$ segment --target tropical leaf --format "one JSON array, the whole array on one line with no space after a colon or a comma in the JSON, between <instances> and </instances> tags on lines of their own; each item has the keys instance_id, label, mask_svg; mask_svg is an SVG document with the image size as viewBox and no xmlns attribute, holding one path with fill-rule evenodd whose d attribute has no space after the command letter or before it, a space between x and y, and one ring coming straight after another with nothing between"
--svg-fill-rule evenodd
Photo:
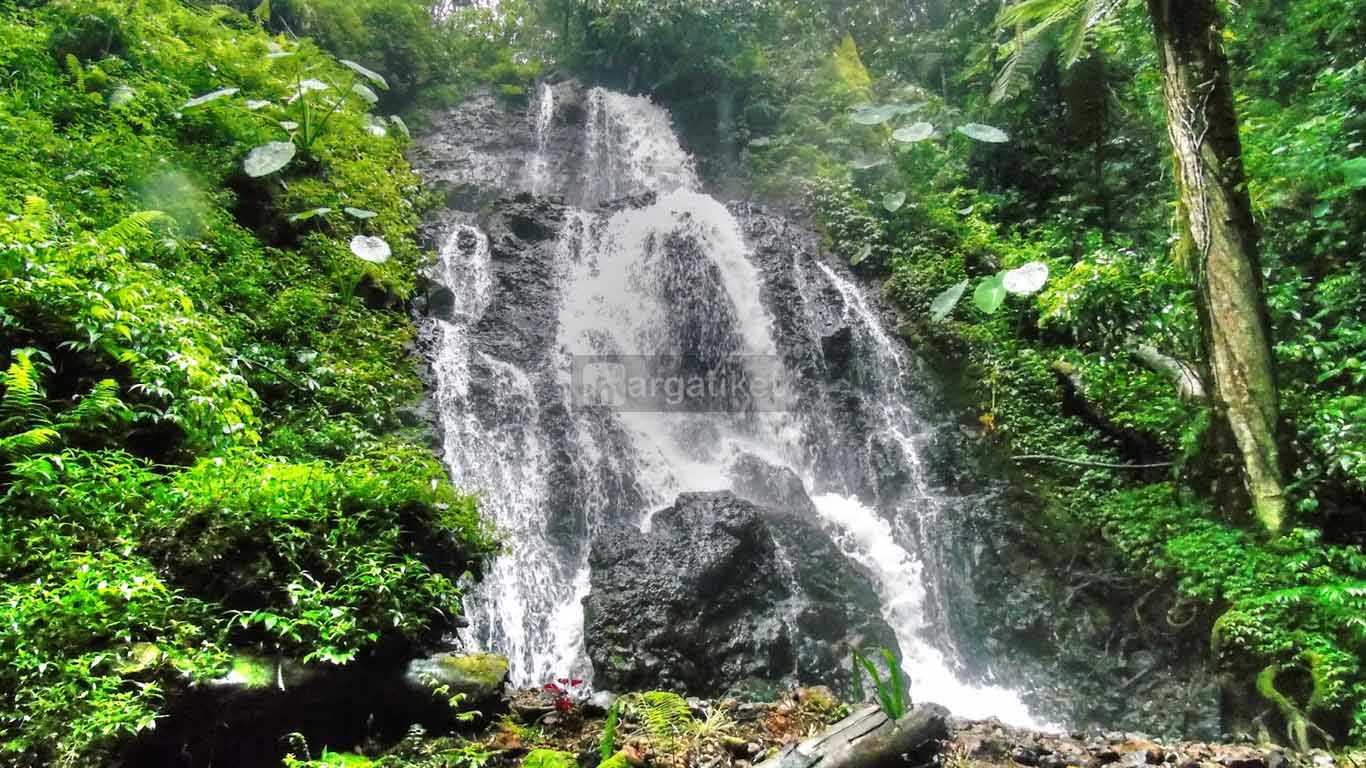
<instances>
[{"instance_id":1,"label":"tropical leaf","mask_svg":"<svg viewBox=\"0 0 1366 768\"><path fill-rule=\"evenodd\" d=\"M411 138L411 133L405 121L400 117L396 115L390 115L389 120L399 131L405 138Z\"/></svg>"},{"instance_id":2,"label":"tropical leaf","mask_svg":"<svg viewBox=\"0 0 1366 768\"><path fill-rule=\"evenodd\" d=\"M888 211L894 213L901 209L906 201L907 197L906 193L904 191L886 194L883 198L883 206Z\"/></svg>"},{"instance_id":3,"label":"tropical leaf","mask_svg":"<svg viewBox=\"0 0 1366 768\"><path fill-rule=\"evenodd\" d=\"M372 89L361 83L354 83L351 90L364 101L368 104L372 106L378 103L379 97Z\"/></svg>"},{"instance_id":4,"label":"tropical leaf","mask_svg":"<svg viewBox=\"0 0 1366 768\"><path fill-rule=\"evenodd\" d=\"M380 237L357 235L350 242L350 250L359 258L371 263L382 264L388 261L392 252L388 243Z\"/></svg>"},{"instance_id":5,"label":"tropical leaf","mask_svg":"<svg viewBox=\"0 0 1366 768\"><path fill-rule=\"evenodd\" d=\"M931 303L930 310L932 321L941 322L946 319L959 302L969 285L969 281L965 279L941 292Z\"/></svg>"},{"instance_id":6,"label":"tropical leaf","mask_svg":"<svg viewBox=\"0 0 1366 768\"><path fill-rule=\"evenodd\" d=\"M239 88L232 87L218 90L188 100L182 107L182 109L190 109L224 98L234 95L240 92Z\"/></svg>"},{"instance_id":7,"label":"tropical leaf","mask_svg":"<svg viewBox=\"0 0 1366 768\"><path fill-rule=\"evenodd\" d=\"M248 154L244 161L244 170L248 176L255 178L266 176L276 172L286 167L296 154L296 148L293 142L286 142L275 141L256 147Z\"/></svg>"},{"instance_id":8,"label":"tropical leaf","mask_svg":"<svg viewBox=\"0 0 1366 768\"><path fill-rule=\"evenodd\" d=\"M1035 261L1004 273L1002 277L1002 284L1007 292L1017 295L1031 295L1041 290L1048 279L1049 269L1046 263Z\"/></svg>"},{"instance_id":9,"label":"tropical leaf","mask_svg":"<svg viewBox=\"0 0 1366 768\"><path fill-rule=\"evenodd\" d=\"M379 214L373 211L351 207L346 207L342 210L348 215L359 220L367 220L375 217Z\"/></svg>"},{"instance_id":10,"label":"tropical leaf","mask_svg":"<svg viewBox=\"0 0 1366 768\"><path fill-rule=\"evenodd\" d=\"M933 125L927 122L918 122L912 125L900 128L893 132L892 137L894 140L902 143L914 143L924 141L933 137L935 133L935 129Z\"/></svg>"},{"instance_id":11,"label":"tropical leaf","mask_svg":"<svg viewBox=\"0 0 1366 768\"><path fill-rule=\"evenodd\" d=\"M330 213L333 209L326 207L320 207L313 209L293 214L287 218L289 222L294 223L306 221Z\"/></svg>"},{"instance_id":12,"label":"tropical leaf","mask_svg":"<svg viewBox=\"0 0 1366 768\"><path fill-rule=\"evenodd\" d=\"M340 63L369 80L382 90L389 90L389 85L384 77L356 62L349 60L340 60Z\"/></svg>"},{"instance_id":13,"label":"tropical leaf","mask_svg":"<svg viewBox=\"0 0 1366 768\"><path fill-rule=\"evenodd\" d=\"M974 140L987 143L1004 143L1009 141L1009 135L1001 129L978 123L967 123L957 128L958 132Z\"/></svg>"},{"instance_id":14,"label":"tropical leaf","mask_svg":"<svg viewBox=\"0 0 1366 768\"><path fill-rule=\"evenodd\" d=\"M1003 280L1003 273L981 280L974 292L973 299L976 306L984 313L990 315L995 313L1006 299L1007 293Z\"/></svg>"}]
</instances>

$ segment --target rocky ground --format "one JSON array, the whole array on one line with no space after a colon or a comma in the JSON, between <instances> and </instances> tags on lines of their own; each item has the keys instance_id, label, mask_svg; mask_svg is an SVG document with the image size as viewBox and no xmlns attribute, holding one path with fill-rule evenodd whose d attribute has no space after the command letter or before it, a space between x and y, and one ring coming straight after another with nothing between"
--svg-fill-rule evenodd
<instances>
[{"instance_id":1,"label":"rocky ground","mask_svg":"<svg viewBox=\"0 0 1366 768\"><path fill-rule=\"evenodd\" d=\"M580 699L572 690L523 690L510 693L465 739L411 740L395 749L380 765L429 767L465 765L451 760L451 755L477 744L491 768L532 765L548 768L546 755L558 755L569 768L627 768L750 768L778 756L785 748L818 735L850 713L850 707L822 687L797 688L772 703L744 703L734 700L676 699L686 704L687 716L672 733L659 732L639 694L627 695L612 745L613 763L602 763L603 735L613 696L602 694ZM1361 768L1366 762L1357 756L1315 751L1303 755L1273 744L1188 742L1154 739L1142 734L1115 732L1046 733L1009 727L996 720L948 719L948 735L930 764L948 768L1157 768Z\"/></svg>"}]
</instances>

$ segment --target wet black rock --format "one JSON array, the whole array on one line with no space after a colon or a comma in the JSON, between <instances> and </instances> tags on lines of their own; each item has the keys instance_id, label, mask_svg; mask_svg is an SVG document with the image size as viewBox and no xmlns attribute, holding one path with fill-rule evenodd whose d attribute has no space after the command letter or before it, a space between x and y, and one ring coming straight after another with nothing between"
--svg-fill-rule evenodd
<instances>
[{"instance_id":1,"label":"wet black rock","mask_svg":"<svg viewBox=\"0 0 1366 768\"><path fill-rule=\"evenodd\" d=\"M600 535L591 552L592 589L585 601L585 643L595 668L595 683L617 689L666 687L697 695L715 695L764 682L847 685L847 653L851 645L895 645L894 635L878 615L875 597L866 580L814 527L803 504L792 510L762 507L728 492L682 494L674 505L655 514L650 532L622 529Z\"/></svg>"}]
</instances>

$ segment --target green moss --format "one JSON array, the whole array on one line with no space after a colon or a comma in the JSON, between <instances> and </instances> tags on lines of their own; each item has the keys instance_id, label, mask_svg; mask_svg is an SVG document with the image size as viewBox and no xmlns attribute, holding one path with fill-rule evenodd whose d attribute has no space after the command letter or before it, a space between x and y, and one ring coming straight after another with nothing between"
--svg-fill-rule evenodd
<instances>
[{"instance_id":1,"label":"green moss","mask_svg":"<svg viewBox=\"0 0 1366 768\"><path fill-rule=\"evenodd\" d=\"M574 768L578 765L575 757L571 753L545 749L534 749L526 755L521 764L525 768Z\"/></svg>"}]
</instances>

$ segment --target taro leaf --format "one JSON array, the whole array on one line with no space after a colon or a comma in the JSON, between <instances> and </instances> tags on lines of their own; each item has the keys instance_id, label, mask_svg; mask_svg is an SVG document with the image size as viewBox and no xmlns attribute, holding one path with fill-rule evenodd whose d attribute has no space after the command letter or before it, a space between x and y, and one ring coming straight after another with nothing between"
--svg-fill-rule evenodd
<instances>
[{"instance_id":1,"label":"taro leaf","mask_svg":"<svg viewBox=\"0 0 1366 768\"><path fill-rule=\"evenodd\" d=\"M182 109L189 109L237 94L241 90L235 87L217 90L191 99L182 106Z\"/></svg>"},{"instance_id":2,"label":"taro leaf","mask_svg":"<svg viewBox=\"0 0 1366 768\"><path fill-rule=\"evenodd\" d=\"M245 105L248 110L252 111L256 111L271 105L271 102L267 100L248 100Z\"/></svg>"},{"instance_id":3,"label":"taro leaf","mask_svg":"<svg viewBox=\"0 0 1366 768\"><path fill-rule=\"evenodd\" d=\"M137 93L134 89L126 85L121 84L115 87L108 98L108 103L110 107L116 108L128 105L136 99Z\"/></svg>"},{"instance_id":4,"label":"taro leaf","mask_svg":"<svg viewBox=\"0 0 1366 768\"><path fill-rule=\"evenodd\" d=\"M895 105L897 115L908 115L916 113L926 106L926 102L917 102L919 103Z\"/></svg>"},{"instance_id":5,"label":"taro leaf","mask_svg":"<svg viewBox=\"0 0 1366 768\"><path fill-rule=\"evenodd\" d=\"M978 285L974 292L973 299L977 307L986 314L994 314L1005 300L1007 292L1003 282L1002 272L991 277L983 279Z\"/></svg>"},{"instance_id":6,"label":"taro leaf","mask_svg":"<svg viewBox=\"0 0 1366 768\"><path fill-rule=\"evenodd\" d=\"M320 80L314 79L307 79L302 81L298 84L296 92L290 99L291 103L295 101L310 92L327 90L331 87L326 83Z\"/></svg>"},{"instance_id":7,"label":"taro leaf","mask_svg":"<svg viewBox=\"0 0 1366 768\"><path fill-rule=\"evenodd\" d=\"M969 281L965 279L943 291L932 302L930 308L932 321L941 322L946 319L958 303L969 285Z\"/></svg>"},{"instance_id":8,"label":"taro leaf","mask_svg":"<svg viewBox=\"0 0 1366 768\"><path fill-rule=\"evenodd\" d=\"M1046 282L1049 275L1049 268L1044 262L1034 261L1004 273L1002 277L1003 286L1007 292L1017 295L1031 295L1041 290Z\"/></svg>"},{"instance_id":9,"label":"taro leaf","mask_svg":"<svg viewBox=\"0 0 1366 768\"><path fill-rule=\"evenodd\" d=\"M1311 214L1315 219L1326 217L1332 210L1332 203L1329 201L1320 201L1311 209Z\"/></svg>"},{"instance_id":10,"label":"taro leaf","mask_svg":"<svg viewBox=\"0 0 1366 768\"><path fill-rule=\"evenodd\" d=\"M355 83L352 88L352 91L363 100L372 106L378 103L379 99L378 95L371 89L362 83Z\"/></svg>"},{"instance_id":11,"label":"taro leaf","mask_svg":"<svg viewBox=\"0 0 1366 768\"><path fill-rule=\"evenodd\" d=\"M871 158L866 157L856 159L850 162L851 167L858 170L867 170L888 164L889 160L885 157L879 158Z\"/></svg>"},{"instance_id":12,"label":"taro leaf","mask_svg":"<svg viewBox=\"0 0 1366 768\"><path fill-rule=\"evenodd\" d=\"M330 213L332 209L327 207L320 207L291 215L288 219L289 222L294 223L306 221Z\"/></svg>"},{"instance_id":13,"label":"taro leaf","mask_svg":"<svg viewBox=\"0 0 1366 768\"><path fill-rule=\"evenodd\" d=\"M284 168L295 157L296 149L294 144L288 141L282 142L277 141L268 143L254 148L247 156L244 162L244 169L247 175L255 178L271 174Z\"/></svg>"},{"instance_id":14,"label":"taro leaf","mask_svg":"<svg viewBox=\"0 0 1366 768\"><path fill-rule=\"evenodd\" d=\"M365 128L367 132L376 137L383 137L387 136L388 132L383 121L367 113L365 123Z\"/></svg>"},{"instance_id":15,"label":"taro leaf","mask_svg":"<svg viewBox=\"0 0 1366 768\"><path fill-rule=\"evenodd\" d=\"M1008 134L1000 129L979 123L967 123L957 128L958 132L975 140L988 143L1004 143L1010 140Z\"/></svg>"},{"instance_id":16,"label":"taro leaf","mask_svg":"<svg viewBox=\"0 0 1366 768\"><path fill-rule=\"evenodd\" d=\"M381 264L387 262L391 254L391 249L388 243L380 237L357 235L350 242L350 249L357 257L370 263Z\"/></svg>"},{"instance_id":17,"label":"taro leaf","mask_svg":"<svg viewBox=\"0 0 1366 768\"><path fill-rule=\"evenodd\" d=\"M383 76L353 61L347 60L340 60L340 63L369 80L376 85L382 90L389 90L389 85Z\"/></svg>"},{"instance_id":18,"label":"taro leaf","mask_svg":"<svg viewBox=\"0 0 1366 768\"><path fill-rule=\"evenodd\" d=\"M890 193L885 195L882 202L885 209L890 212L894 213L901 209L906 201L907 196L905 192Z\"/></svg>"},{"instance_id":19,"label":"taro leaf","mask_svg":"<svg viewBox=\"0 0 1366 768\"><path fill-rule=\"evenodd\" d=\"M396 115L391 115L389 118L390 122L394 125L405 138L411 138L411 133L405 121L400 117Z\"/></svg>"},{"instance_id":20,"label":"taro leaf","mask_svg":"<svg viewBox=\"0 0 1366 768\"><path fill-rule=\"evenodd\" d=\"M903 105L893 104L892 105L866 106L858 109L850 114L850 119L857 124L868 126L874 126L883 124L898 114Z\"/></svg>"},{"instance_id":21,"label":"taro leaf","mask_svg":"<svg viewBox=\"0 0 1366 768\"><path fill-rule=\"evenodd\" d=\"M367 220L375 217L379 214L373 211L351 207L346 207L342 210L347 214L359 220Z\"/></svg>"},{"instance_id":22,"label":"taro leaf","mask_svg":"<svg viewBox=\"0 0 1366 768\"><path fill-rule=\"evenodd\" d=\"M961 209L959 209L955 212L963 216L967 216L972 214L975 209L975 204L973 204Z\"/></svg>"},{"instance_id":23,"label":"taro leaf","mask_svg":"<svg viewBox=\"0 0 1366 768\"><path fill-rule=\"evenodd\" d=\"M292 132L299 128L299 123L292 121L281 121L279 124L284 130Z\"/></svg>"},{"instance_id":24,"label":"taro leaf","mask_svg":"<svg viewBox=\"0 0 1366 768\"><path fill-rule=\"evenodd\" d=\"M1343 162L1340 167L1345 179L1347 185L1355 189L1360 189L1366 187L1366 157L1358 157Z\"/></svg>"},{"instance_id":25,"label":"taro leaf","mask_svg":"<svg viewBox=\"0 0 1366 768\"><path fill-rule=\"evenodd\" d=\"M927 122L919 122L909 126L900 128L893 132L892 137L896 141L904 143L914 143L926 140L932 138L935 132L934 126Z\"/></svg>"},{"instance_id":26,"label":"taro leaf","mask_svg":"<svg viewBox=\"0 0 1366 768\"><path fill-rule=\"evenodd\" d=\"M773 140L769 137L758 137L748 141L748 146L752 147L761 148L770 146Z\"/></svg>"},{"instance_id":27,"label":"taro leaf","mask_svg":"<svg viewBox=\"0 0 1366 768\"><path fill-rule=\"evenodd\" d=\"M867 260L872 254L872 244L865 244L850 260L851 266L857 266Z\"/></svg>"}]
</instances>

